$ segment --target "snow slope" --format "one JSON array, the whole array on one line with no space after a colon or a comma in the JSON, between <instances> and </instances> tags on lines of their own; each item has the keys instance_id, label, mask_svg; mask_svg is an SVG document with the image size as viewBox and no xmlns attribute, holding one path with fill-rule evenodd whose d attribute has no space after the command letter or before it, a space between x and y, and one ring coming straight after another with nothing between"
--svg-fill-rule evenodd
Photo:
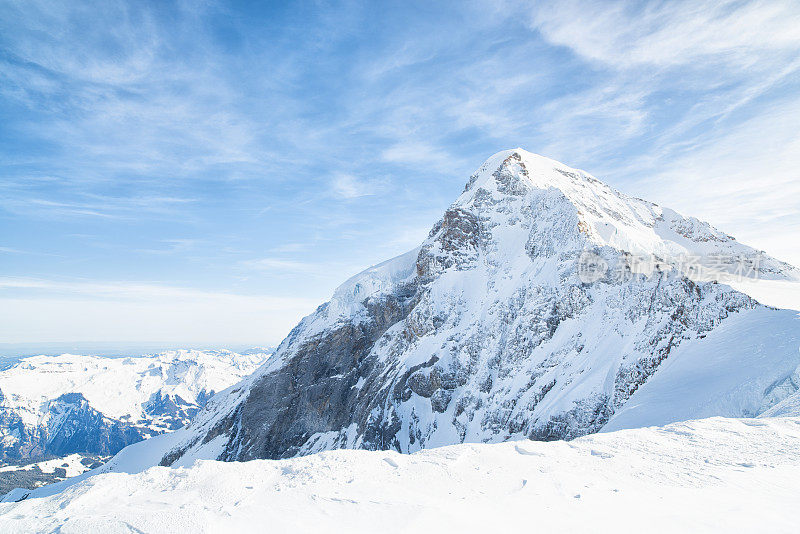
<instances>
[{"instance_id":1,"label":"snow slope","mask_svg":"<svg viewBox=\"0 0 800 534\"><path fill-rule=\"evenodd\" d=\"M609 420L602 431L666 424L672 422L724 414L754 417L767 411L797 391L800 385L800 314L790 310L776 311L760 308L740 312L727 319L703 338L685 341ZM800 415L787 412L774 412L773 415Z\"/></svg>"},{"instance_id":2,"label":"snow slope","mask_svg":"<svg viewBox=\"0 0 800 534\"><path fill-rule=\"evenodd\" d=\"M0 532L112 533L117 532L377 532L651 532L796 532L800 519L797 497L800 492L800 419L733 419L714 418L665 426L594 435L567 442L532 442L527 440L497 444L464 444L403 455L394 452L342 450L285 460L258 460L242 463L200 461L190 468L155 467L138 474L108 474L97 476L52 497L0 504Z\"/></svg>"}]
</instances>

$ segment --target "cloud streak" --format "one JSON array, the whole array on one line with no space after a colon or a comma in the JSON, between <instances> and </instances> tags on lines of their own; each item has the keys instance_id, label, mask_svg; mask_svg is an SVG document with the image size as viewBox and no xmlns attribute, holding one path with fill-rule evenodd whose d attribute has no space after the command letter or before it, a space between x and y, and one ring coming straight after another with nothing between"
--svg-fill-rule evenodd
<instances>
[{"instance_id":1,"label":"cloud streak","mask_svg":"<svg viewBox=\"0 0 800 534\"><path fill-rule=\"evenodd\" d=\"M790 1L640 2L438 2L422 10L403 4L344 3L236 4L225 2L31 2L0 3L0 220L6 277L80 281L142 279L215 293L220 286L237 295L294 296L319 302L347 275L416 246L482 160L498 150L519 146L585 169L628 193L662 202L704 219L780 257L800 263L796 134L800 88L800 7ZM62 286L12 289L64 300L78 300ZM144 287L152 301L171 298ZM263 319L241 320L258 332ZM86 301L114 294L97 290Z\"/></svg>"},{"instance_id":2,"label":"cloud streak","mask_svg":"<svg viewBox=\"0 0 800 534\"><path fill-rule=\"evenodd\" d=\"M795 56L800 41L796 26L800 11L796 2L778 0L744 2L732 0L709 2L685 1L663 2L581 2L569 1L541 3L531 16L531 25L552 43L569 47L581 56L621 69L629 69L643 66L712 68L721 63L737 67L764 69L758 64L764 61L771 64L780 61L775 54Z\"/></svg>"}]
</instances>

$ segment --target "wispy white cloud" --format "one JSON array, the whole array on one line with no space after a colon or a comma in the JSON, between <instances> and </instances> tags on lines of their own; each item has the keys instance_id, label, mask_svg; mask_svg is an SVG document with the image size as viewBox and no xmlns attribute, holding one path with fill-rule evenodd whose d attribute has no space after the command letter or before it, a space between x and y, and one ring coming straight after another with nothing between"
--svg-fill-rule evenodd
<instances>
[{"instance_id":1,"label":"wispy white cloud","mask_svg":"<svg viewBox=\"0 0 800 534\"><path fill-rule=\"evenodd\" d=\"M406 7L355 2L305 6L303 18L267 3L242 14L239 6L223 3L50 2L35 1L0 4L0 97L8 110L1 125L0 224L8 224L7 249L46 250L63 228L63 242L75 241L67 262L25 262L27 256L15 255L16 272L118 278L147 253L144 278L180 280L166 286L237 279L241 293L259 293L266 287L326 298L330 287L361 268L416 246L479 163L494 151L518 145L587 169L617 187L711 220L727 231L788 259L800 257L780 243L794 242L800 217L793 206L796 151L792 129L800 86L799 6L790 1L646 2L482 2L436 3L423 13ZM80 291L65 295L63 286L9 289L75 302ZM29 239L12 231L27 222L45 230ZM112 300L114 293L98 289L85 301Z\"/></svg>"},{"instance_id":2,"label":"wispy white cloud","mask_svg":"<svg viewBox=\"0 0 800 534\"><path fill-rule=\"evenodd\" d=\"M452 169L454 158L444 150L432 144L419 141L401 140L382 151L381 157L384 161L409 165L423 165L441 171Z\"/></svg>"},{"instance_id":3,"label":"wispy white cloud","mask_svg":"<svg viewBox=\"0 0 800 534\"><path fill-rule=\"evenodd\" d=\"M307 250L309 247L309 243L287 243L270 248L270 252L278 254L289 253L293 253Z\"/></svg>"},{"instance_id":4,"label":"wispy white cloud","mask_svg":"<svg viewBox=\"0 0 800 534\"><path fill-rule=\"evenodd\" d=\"M140 252L159 255L170 254L181 254L194 248L199 244L200 240L196 239L184 239L176 238L174 239L164 239L160 242L164 246L159 248L139 249Z\"/></svg>"},{"instance_id":5,"label":"wispy white cloud","mask_svg":"<svg viewBox=\"0 0 800 534\"><path fill-rule=\"evenodd\" d=\"M54 253L36 250L27 250L11 247L0 246L0 254L19 255L43 256L50 257L56 257L60 255Z\"/></svg>"},{"instance_id":6,"label":"wispy white cloud","mask_svg":"<svg viewBox=\"0 0 800 534\"><path fill-rule=\"evenodd\" d=\"M569 0L538 3L531 17L531 25L552 43L568 47L586 58L624 69L642 66L701 66L705 68L721 63L743 68L757 67L761 59L773 64L775 54L795 54L800 40L797 25L800 14L800 5L790 0L748 1L731 0L713 1L629 2L583 2Z\"/></svg>"},{"instance_id":7,"label":"wispy white cloud","mask_svg":"<svg viewBox=\"0 0 800 534\"><path fill-rule=\"evenodd\" d=\"M107 182L129 174L149 175L150 181L139 180L142 187L157 191L167 184L161 180L152 180L152 175L187 179L216 165L225 165L249 172L269 166L266 162L279 158L257 142L264 125L241 102L241 91L224 72L225 54L214 47L213 40L202 19L215 9L214 4L164 4L161 9L114 0L84 4L33 1L6 5L4 20L16 22L3 27L4 64L0 94L50 116L48 121L18 126L24 134L60 148L61 181L72 183ZM259 113L280 108L259 108ZM259 77L257 69L249 78Z\"/></svg>"},{"instance_id":8,"label":"wispy white cloud","mask_svg":"<svg viewBox=\"0 0 800 534\"><path fill-rule=\"evenodd\" d=\"M77 196L77 200L51 200L44 198L28 198L9 195L9 198L0 199L0 207L14 213L30 216L53 218L60 218L77 216L84 217L93 217L109 219L128 219L139 218L142 214L168 216L174 216L184 204L193 203L195 199L151 196L145 197L114 197L84 193Z\"/></svg>"},{"instance_id":9,"label":"wispy white cloud","mask_svg":"<svg viewBox=\"0 0 800 534\"><path fill-rule=\"evenodd\" d=\"M776 106L769 112L752 118L698 142L660 168L650 169L634 184L638 194L690 214L699 214L742 241L766 250L771 254L800 265L800 245L796 237L800 235L800 141L796 127L800 122L800 101L788 101Z\"/></svg>"},{"instance_id":10,"label":"wispy white cloud","mask_svg":"<svg viewBox=\"0 0 800 534\"><path fill-rule=\"evenodd\" d=\"M333 179L331 183L331 188L335 196L344 199L353 199L361 197L368 196L375 194L379 188L379 184L375 181L362 179L349 174L338 173Z\"/></svg>"}]
</instances>

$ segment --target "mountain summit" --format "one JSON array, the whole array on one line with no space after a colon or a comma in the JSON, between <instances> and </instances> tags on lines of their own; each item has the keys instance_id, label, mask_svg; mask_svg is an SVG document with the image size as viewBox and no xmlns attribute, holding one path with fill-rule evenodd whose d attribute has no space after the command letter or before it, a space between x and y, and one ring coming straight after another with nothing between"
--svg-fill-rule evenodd
<instances>
[{"instance_id":1,"label":"mountain summit","mask_svg":"<svg viewBox=\"0 0 800 534\"><path fill-rule=\"evenodd\" d=\"M442 216L419 248L362 272L339 287L330 301L301 321L262 368L241 384L216 397L163 458L162 465L198 457L238 460L287 457L336 448L394 449L403 452L461 442L497 442L519 437L546 440L575 437L625 422L619 418L645 419L659 410L648 411L646 398L628 405L641 388L671 369L703 368L682 380L697 380L690 396L661 408L658 422L707 415L754 415L781 401L794 390L778 387L799 367L800 325L795 313L771 309L719 282L738 276L753 279L798 280L798 269L766 256L701 221L618 192L586 173L517 148L493 155L470 178L464 191ZM709 354L718 354L713 367L707 368Z\"/></svg>"},{"instance_id":2,"label":"mountain summit","mask_svg":"<svg viewBox=\"0 0 800 534\"><path fill-rule=\"evenodd\" d=\"M463 192L435 225L419 248L370 268L340 285L330 300L300 322L258 372L213 398L187 428L127 448L104 469L132 470L154 464L185 465L198 458L229 460L291 457L336 448L391 449L402 452L464 442L497 442L524 437L539 440L569 439L603 430L719 415L737 417L758 415L794 395L800 366L800 322L797 312L771 308L721 282L798 281L798 270L746 246L701 221L618 192L584 172L516 148L493 155L470 178Z\"/></svg>"}]
</instances>

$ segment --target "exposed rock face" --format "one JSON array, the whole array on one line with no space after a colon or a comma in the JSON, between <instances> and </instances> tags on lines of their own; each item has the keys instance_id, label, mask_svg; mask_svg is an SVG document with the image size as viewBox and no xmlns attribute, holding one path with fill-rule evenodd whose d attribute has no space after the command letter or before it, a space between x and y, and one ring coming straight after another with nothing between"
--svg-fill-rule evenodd
<instances>
[{"instance_id":1,"label":"exposed rock face","mask_svg":"<svg viewBox=\"0 0 800 534\"><path fill-rule=\"evenodd\" d=\"M445 213L419 249L372 268L341 285L330 301L301 321L262 369L227 393L214 398L189 428L189 438L162 459L169 466L188 454L230 460L289 457L332 448L394 449L403 452L468 441L496 442L518 437L546 440L572 438L597 431L686 340L699 341L732 314L763 307L748 296L697 275L678 260L689 254L760 259L755 275L796 280L797 270L746 247L706 224L617 192L585 173L518 149L494 155L471 177L463 193ZM581 257L589 252L602 269L589 282L580 269ZM655 260L655 268L644 273L630 259L644 253ZM730 262L717 267L727 273L735 267Z\"/></svg>"},{"instance_id":2,"label":"exposed rock face","mask_svg":"<svg viewBox=\"0 0 800 534\"><path fill-rule=\"evenodd\" d=\"M67 393L47 402L38 426L25 425L19 415L3 409L0 423L6 433L18 438L3 450L3 459L7 461L18 462L55 455L66 455L78 452L86 454L111 455L128 445L144 439L147 435L146 430L105 416L91 407L81 393Z\"/></svg>"},{"instance_id":3,"label":"exposed rock face","mask_svg":"<svg viewBox=\"0 0 800 534\"><path fill-rule=\"evenodd\" d=\"M121 422L110 419L92 408L81 393L67 393L48 403L47 422L41 442L46 442L51 450L56 450L63 455L79 452L88 454L111 455L128 445L144 438L143 432Z\"/></svg>"}]
</instances>

